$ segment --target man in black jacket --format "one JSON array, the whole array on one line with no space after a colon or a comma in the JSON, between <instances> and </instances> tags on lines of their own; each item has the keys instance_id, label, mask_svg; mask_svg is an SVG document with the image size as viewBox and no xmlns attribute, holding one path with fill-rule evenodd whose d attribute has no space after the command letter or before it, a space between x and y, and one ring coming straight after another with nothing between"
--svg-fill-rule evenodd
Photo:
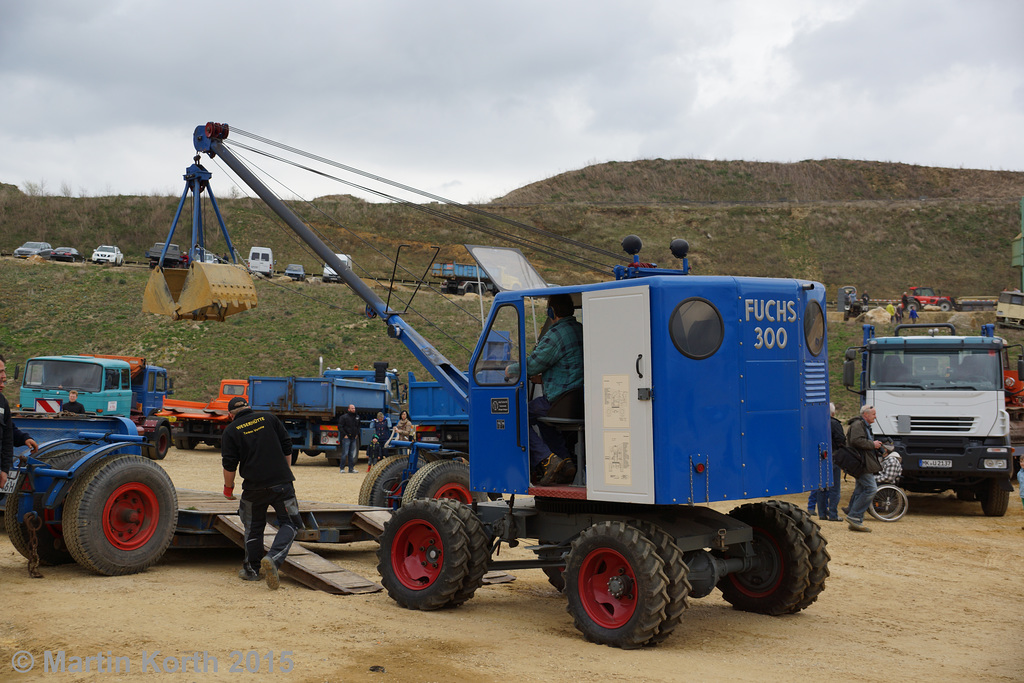
<instances>
[{"instance_id":1,"label":"man in black jacket","mask_svg":"<svg viewBox=\"0 0 1024 683\"><path fill-rule=\"evenodd\" d=\"M341 439L341 454L340 471L345 473L346 467L349 473L355 473L355 466L360 444L361 427L355 404L350 404L347 411L339 418L338 423Z\"/></svg>"},{"instance_id":2,"label":"man in black jacket","mask_svg":"<svg viewBox=\"0 0 1024 683\"><path fill-rule=\"evenodd\" d=\"M62 412L70 412L79 414L83 414L86 412L83 404L78 401L78 391L72 388L68 393L68 401L64 403L61 407Z\"/></svg>"},{"instance_id":3,"label":"man in black jacket","mask_svg":"<svg viewBox=\"0 0 1024 683\"><path fill-rule=\"evenodd\" d=\"M882 447L882 443L874 438L871 427L876 418L876 409L871 405L865 405L861 408L860 417L848 421L850 426L847 436L848 446L859 451L865 464L865 471L857 477L855 487L850 500L849 507L845 509L849 530L861 532L871 532L870 528L863 524L864 516L877 490L877 483L874 474L882 470L875 452Z\"/></svg>"},{"instance_id":4,"label":"man in black jacket","mask_svg":"<svg viewBox=\"0 0 1024 683\"><path fill-rule=\"evenodd\" d=\"M241 579L254 581L263 576L271 590L279 587L279 571L302 524L293 484L295 478L290 469L291 441L280 420L269 412L253 412L244 398L235 396L227 405L233 419L222 435L222 463L224 471L224 496L233 500L235 473L239 471L243 479L243 490L239 505L239 514L245 530L245 546L243 566L239 573ZM278 531L269 551L264 555L264 534L267 511L272 505L277 515Z\"/></svg>"},{"instance_id":5,"label":"man in black jacket","mask_svg":"<svg viewBox=\"0 0 1024 683\"><path fill-rule=\"evenodd\" d=\"M34 454L38 449L38 443L27 434L19 430L13 423L10 407L5 397L0 393L0 489L6 486L9 472L13 467L13 449L26 444ZM0 392L4 389L7 378L4 357L0 355Z\"/></svg>"}]
</instances>

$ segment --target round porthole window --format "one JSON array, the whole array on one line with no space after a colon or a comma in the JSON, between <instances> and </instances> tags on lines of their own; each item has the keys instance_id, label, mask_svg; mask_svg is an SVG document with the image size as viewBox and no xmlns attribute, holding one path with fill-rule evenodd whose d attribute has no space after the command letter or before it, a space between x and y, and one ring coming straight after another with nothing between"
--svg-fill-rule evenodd
<instances>
[{"instance_id":1,"label":"round porthole window","mask_svg":"<svg viewBox=\"0 0 1024 683\"><path fill-rule=\"evenodd\" d=\"M805 310L804 319L804 331L806 344L809 351L816 356L820 354L823 348L825 339L825 324L824 315L820 305L817 301L811 300Z\"/></svg>"},{"instance_id":2,"label":"round porthole window","mask_svg":"<svg viewBox=\"0 0 1024 683\"><path fill-rule=\"evenodd\" d=\"M721 315L715 306L706 299L694 297L682 301L671 314L669 325L669 333L675 347L685 356L698 360L705 359L713 355L721 345L724 337L724 326Z\"/></svg>"}]
</instances>

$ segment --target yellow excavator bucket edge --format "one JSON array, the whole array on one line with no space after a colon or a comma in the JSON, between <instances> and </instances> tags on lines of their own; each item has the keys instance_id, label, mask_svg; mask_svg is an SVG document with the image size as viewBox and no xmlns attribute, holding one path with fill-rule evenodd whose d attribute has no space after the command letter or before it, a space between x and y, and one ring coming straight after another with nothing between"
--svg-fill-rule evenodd
<instances>
[{"instance_id":1,"label":"yellow excavator bucket edge","mask_svg":"<svg viewBox=\"0 0 1024 683\"><path fill-rule=\"evenodd\" d=\"M226 317L248 310L257 304L256 290L249 273L240 266L219 264L195 263L187 269L154 269L146 288L143 305L143 312L169 316L173 319L210 320L224 321Z\"/></svg>"}]
</instances>

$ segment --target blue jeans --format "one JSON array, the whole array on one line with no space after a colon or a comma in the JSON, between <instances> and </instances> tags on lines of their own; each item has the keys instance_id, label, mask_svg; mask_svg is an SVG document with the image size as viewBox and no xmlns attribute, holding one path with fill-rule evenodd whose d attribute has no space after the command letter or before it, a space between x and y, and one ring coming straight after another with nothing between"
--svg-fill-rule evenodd
<instances>
[{"instance_id":1,"label":"blue jeans","mask_svg":"<svg viewBox=\"0 0 1024 683\"><path fill-rule=\"evenodd\" d=\"M838 518L838 506L841 495L841 478L842 474L839 466L833 465L833 486L812 492L810 497L816 501L817 513L820 519L830 519L834 520Z\"/></svg>"},{"instance_id":2,"label":"blue jeans","mask_svg":"<svg viewBox=\"0 0 1024 683\"><path fill-rule=\"evenodd\" d=\"M540 396L531 400L528 405L530 464L532 469L553 453L561 458L568 458L570 454L567 449L564 438L559 430L554 427L537 421L536 417L545 417L550 410L551 404L546 397ZM539 429L539 435L534 427Z\"/></svg>"},{"instance_id":3,"label":"blue jeans","mask_svg":"<svg viewBox=\"0 0 1024 683\"><path fill-rule=\"evenodd\" d=\"M344 471L347 467L349 472L354 472L359 446L359 441L358 437L350 437L346 436L342 438L340 449L340 470Z\"/></svg>"},{"instance_id":4,"label":"blue jeans","mask_svg":"<svg viewBox=\"0 0 1024 683\"><path fill-rule=\"evenodd\" d=\"M298 507L293 484L290 482L263 489L243 489L239 504L239 516L243 525L245 534L244 557L243 566L251 573L259 573L260 563L265 555L271 558L278 569L283 564L299 529L303 526ZM267 510L272 506L276 512L278 531L268 552L264 553L264 535L267 519Z\"/></svg>"},{"instance_id":5,"label":"blue jeans","mask_svg":"<svg viewBox=\"0 0 1024 683\"><path fill-rule=\"evenodd\" d=\"M859 523L863 523L865 513L870 505L877 490L877 482L874 474L866 473L856 478L856 484L850 500L849 511L847 519Z\"/></svg>"}]
</instances>

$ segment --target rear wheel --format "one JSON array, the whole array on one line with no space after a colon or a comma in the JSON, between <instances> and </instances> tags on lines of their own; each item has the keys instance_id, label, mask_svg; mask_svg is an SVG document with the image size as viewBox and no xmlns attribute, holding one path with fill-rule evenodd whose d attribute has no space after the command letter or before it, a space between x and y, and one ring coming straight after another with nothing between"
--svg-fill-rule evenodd
<instances>
[{"instance_id":1,"label":"rear wheel","mask_svg":"<svg viewBox=\"0 0 1024 683\"><path fill-rule=\"evenodd\" d=\"M463 587L469 571L470 559L469 541L464 523L447 502L436 500L417 500L397 510L387 523L379 540L378 567L382 583L391 598L403 607L410 609L433 610L448 606Z\"/></svg>"},{"instance_id":2,"label":"rear wheel","mask_svg":"<svg viewBox=\"0 0 1024 683\"><path fill-rule=\"evenodd\" d=\"M421 467L410 479L403 492L402 503L406 504L418 498L429 498L452 499L468 505L475 501L482 501L486 499L485 494L471 492L470 488L468 463L462 460L438 460Z\"/></svg>"},{"instance_id":3,"label":"rear wheel","mask_svg":"<svg viewBox=\"0 0 1024 683\"><path fill-rule=\"evenodd\" d=\"M41 565L56 565L69 563L75 561L66 546L60 521L61 509L49 510L44 509L45 492L32 492L32 509L43 523L36 532L37 546L36 550ZM5 502L4 525L12 545L24 557L29 558L31 551L28 529L23 517L18 514L19 500L28 493L19 489L26 484L23 471L19 476L20 480L13 492L8 495ZM84 455L77 449L59 449L40 458L55 469L68 469Z\"/></svg>"},{"instance_id":4,"label":"rear wheel","mask_svg":"<svg viewBox=\"0 0 1024 683\"><path fill-rule=\"evenodd\" d=\"M879 486L867 510L876 520L888 522L897 521L905 515L909 505L907 496L899 487L889 484Z\"/></svg>"},{"instance_id":5,"label":"rear wheel","mask_svg":"<svg viewBox=\"0 0 1024 683\"><path fill-rule=\"evenodd\" d=\"M663 568L664 564L653 542L636 528L620 521L606 521L587 528L574 540L567 559L565 573L567 610L573 617L575 625L589 641L627 649L640 647L653 638L666 618L666 607L669 601L667 580Z\"/></svg>"},{"instance_id":6,"label":"rear wheel","mask_svg":"<svg viewBox=\"0 0 1024 683\"><path fill-rule=\"evenodd\" d=\"M796 524L809 551L811 568L809 575L809 585L797 609L804 609L815 601L820 593L825 589L825 582L830 574L828 564L831 558L826 548L827 542L820 532L820 527L805 510L796 505L780 501L767 501L769 505L776 507L789 517Z\"/></svg>"},{"instance_id":7,"label":"rear wheel","mask_svg":"<svg viewBox=\"0 0 1024 683\"><path fill-rule=\"evenodd\" d=\"M158 561L170 545L176 527L177 501L174 486L166 473L152 461L138 456L119 456L102 460L74 486L65 505L64 530L69 551L79 564L101 574L113 576L140 572Z\"/></svg>"},{"instance_id":8,"label":"rear wheel","mask_svg":"<svg viewBox=\"0 0 1024 683\"><path fill-rule=\"evenodd\" d=\"M162 460L166 456L172 442L170 427L166 424L160 424L157 428L151 442L154 448L154 460ZM193 444L190 448L194 448Z\"/></svg>"},{"instance_id":9,"label":"rear wheel","mask_svg":"<svg viewBox=\"0 0 1024 683\"><path fill-rule=\"evenodd\" d=\"M1009 492L1000 487L998 480L993 478L986 481L978 491L978 497L981 502L983 513L987 516L1004 516L1008 508Z\"/></svg>"},{"instance_id":10,"label":"rear wheel","mask_svg":"<svg viewBox=\"0 0 1024 683\"><path fill-rule=\"evenodd\" d=\"M395 455L380 461L374 465L364 479L359 492L358 501L360 505L397 508L401 506L405 484L403 473L408 465L409 457L405 455ZM417 470L425 466L425 461L420 457L417 464Z\"/></svg>"},{"instance_id":11,"label":"rear wheel","mask_svg":"<svg viewBox=\"0 0 1024 683\"><path fill-rule=\"evenodd\" d=\"M729 515L751 526L753 533L752 546L754 565L746 571L733 573L722 578L718 584L724 598L737 609L776 616L796 612L806 606L805 595L811 583L811 555L797 524L779 509L767 503L749 503L734 509Z\"/></svg>"}]
</instances>

